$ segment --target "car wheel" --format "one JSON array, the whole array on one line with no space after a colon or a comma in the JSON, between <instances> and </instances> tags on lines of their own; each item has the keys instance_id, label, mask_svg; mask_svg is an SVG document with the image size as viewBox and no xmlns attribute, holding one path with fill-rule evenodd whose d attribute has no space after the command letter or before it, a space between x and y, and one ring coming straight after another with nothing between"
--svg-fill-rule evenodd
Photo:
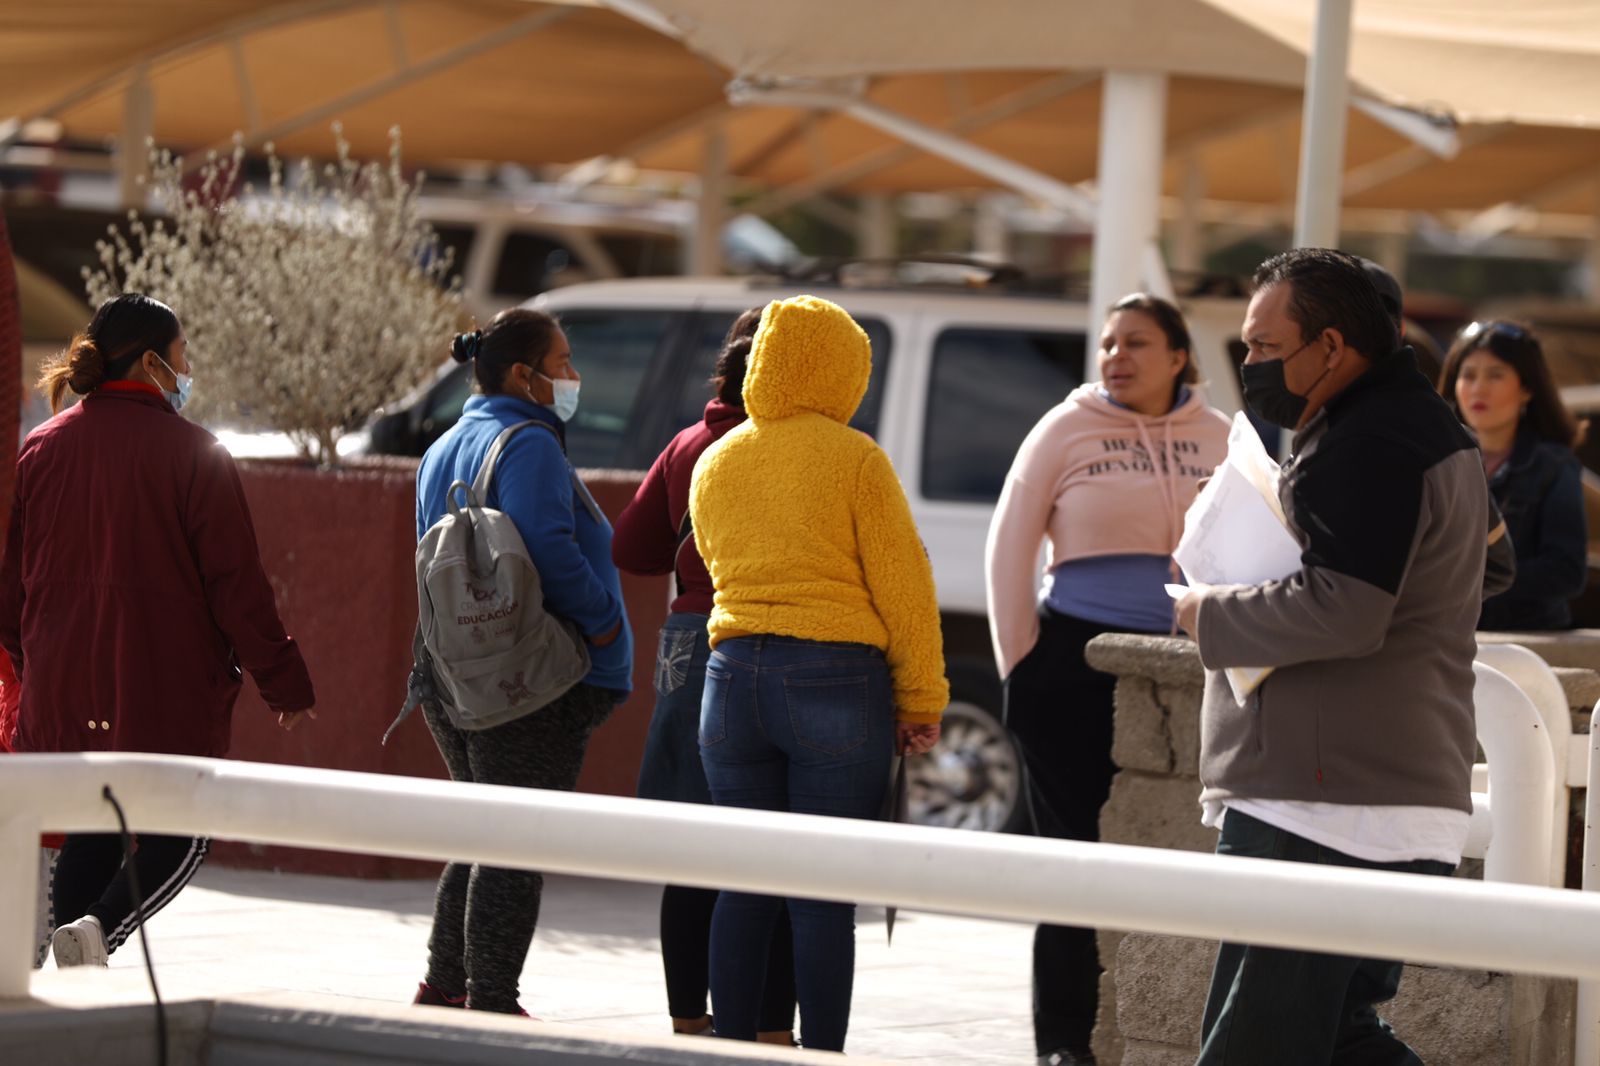
<instances>
[{"instance_id":1,"label":"car wheel","mask_svg":"<svg viewBox=\"0 0 1600 1066\"><path fill-rule=\"evenodd\" d=\"M921 825L989 831L1015 831L1025 822L1026 808L1022 796L1022 761L1016 746L996 716L982 706L955 693L944 714L940 740L928 754L910 759L907 765L907 815L910 822Z\"/></svg>"}]
</instances>

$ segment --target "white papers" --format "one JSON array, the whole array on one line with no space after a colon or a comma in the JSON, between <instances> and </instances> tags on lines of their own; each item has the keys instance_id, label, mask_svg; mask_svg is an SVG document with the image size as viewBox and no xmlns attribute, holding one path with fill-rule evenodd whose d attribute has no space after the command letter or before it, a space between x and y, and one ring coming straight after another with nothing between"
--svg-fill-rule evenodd
<instances>
[{"instance_id":1,"label":"white papers","mask_svg":"<svg viewBox=\"0 0 1600 1066\"><path fill-rule=\"evenodd\" d=\"M1191 584L1218 585L1256 585L1287 576L1300 568L1301 548L1272 509L1266 498L1232 462L1221 463L1186 514L1184 533L1173 556Z\"/></svg>"},{"instance_id":2,"label":"white papers","mask_svg":"<svg viewBox=\"0 0 1600 1066\"><path fill-rule=\"evenodd\" d=\"M1266 452L1249 420L1241 413L1236 415L1229 439L1228 455L1186 513L1184 533L1173 555L1193 588L1215 585L1257 585L1289 576L1301 568L1301 547L1287 529L1277 497L1278 468ZM1236 699L1242 702L1270 672L1270 668L1231 668L1225 671Z\"/></svg>"}]
</instances>

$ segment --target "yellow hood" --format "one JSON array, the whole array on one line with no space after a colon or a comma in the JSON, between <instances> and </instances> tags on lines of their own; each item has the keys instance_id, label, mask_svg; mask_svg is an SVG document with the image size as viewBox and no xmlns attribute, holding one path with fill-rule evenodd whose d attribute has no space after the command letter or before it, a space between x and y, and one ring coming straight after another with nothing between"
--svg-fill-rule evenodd
<instances>
[{"instance_id":1,"label":"yellow hood","mask_svg":"<svg viewBox=\"0 0 1600 1066\"><path fill-rule=\"evenodd\" d=\"M870 342L866 334L844 309L819 297L803 295L772 302L765 308L753 344L743 389L744 406L753 422L774 421L809 411L847 425L865 395L871 372Z\"/></svg>"}]
</instances>

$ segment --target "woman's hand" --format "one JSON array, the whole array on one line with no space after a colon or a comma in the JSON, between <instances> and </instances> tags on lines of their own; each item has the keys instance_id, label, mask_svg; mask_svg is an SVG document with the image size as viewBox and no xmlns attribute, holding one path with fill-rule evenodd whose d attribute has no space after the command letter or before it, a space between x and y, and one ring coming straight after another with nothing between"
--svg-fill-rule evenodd
<instances>
[{"instance_id":1,"label":"woman's hand","mask_svg":"<svg viewBox=\"0 0 1600 1066\"><path fill-rule=\"evenodd\" d=\"M596 647L605 647L613 643L619 637L622 626L620 619L608 632L597 637L586 637L588 643Z\"/></svg>"},{"instance_id":2,"label":"woman's hand","mask_svg":"<svg viewBox=\"0 0 1600 1066\"><path fill-rule=\"evenodd\" d=\"M280 727L287 731L291 731L305 718L315 719L318 717L314 708L307 708L301 711L287 712L279 712L277 721Z\"/></svg>"},{"instance_id":3,"label":"woman's hand","mask_svg":"<svg viewBox=\"0 0 1600 1066\"><path fill-rule=\"evenodd\" d=\"M916 724L904 722L896 722L896 748L899 753L905 755L916 755L925 753L935 746L940 737L941 727L939 723L923 724Z\"/></svg>"}]
</instances>

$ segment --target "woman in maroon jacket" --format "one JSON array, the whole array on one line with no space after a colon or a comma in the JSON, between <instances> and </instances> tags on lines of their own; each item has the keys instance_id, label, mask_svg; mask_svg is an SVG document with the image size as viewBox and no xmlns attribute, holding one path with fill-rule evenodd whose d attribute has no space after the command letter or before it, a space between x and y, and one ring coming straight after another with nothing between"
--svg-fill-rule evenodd
<instances>
[{"instance_id":1,"label":"woman in maroon jacket","mask_svg":"<svg viewBox=\"0 0 1600 1066\"><path fill-rule=\"evenodd\" d=\"M615 524L612 559L621 570L641 575L675 574L677 594L660 634L654 682L657 697L640 770L638 795L642 798L707 804L711 802L698 747L698 726L709 646L707 627L713 596L712 581L695 546L688 520L689 487L696 460L715 441L745 420L742 392L746 363L763 309L743 312L731 327L712 377L716 395L706 406L703 420L683 430L668 444ZM670 1015L677 1034L710 1034L713 1019L707 1014L708 950L711 917L718 894L715 890L667 885L661 898L660 933ZM758 1040L792 1044L794 1001L792 939L786 915L773 934Z\"/></svg>"},{"instance_id":2,"label":"woman in maroon jacket","mask_svg":"<svg viewBox=\"0 0 1600 1066\"><path fill-rule=\"evenodd\" d=\"M125 294L102 303L88 327L45 372L39 383L58 413L67 388L85 399L32 432L20 450L9 533L0 570L0 646L9 656L23 688L15 744L19 752L129 751L221 757L229 745L231 711L247 669L284 729L313 714L314 692L302 656L280 622L234 463L209 433L176 414L189 394L189 367L181 324L170 307L143 295ZM53 891L57 966L100 965L137 928L135 902L117 835L69 833L58 862ZM132 862L146 917L171 900L199 868L209 841L141 833Z\"/></svg>"}]
</instances>

